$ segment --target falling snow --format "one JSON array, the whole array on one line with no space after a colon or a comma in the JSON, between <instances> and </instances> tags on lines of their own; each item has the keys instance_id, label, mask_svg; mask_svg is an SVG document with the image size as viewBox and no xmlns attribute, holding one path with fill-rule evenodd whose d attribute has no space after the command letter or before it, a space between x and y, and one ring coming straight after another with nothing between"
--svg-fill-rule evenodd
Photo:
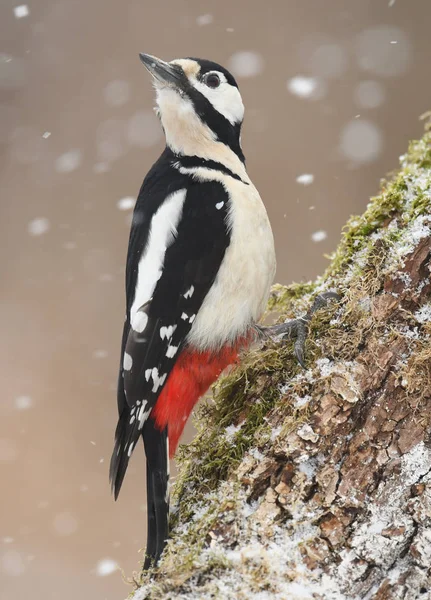
<instances>
[{"instance_id":1,"label":"falling snow","mask_svg":"<svg viewBox=\"0 0 431 600\"><path fill-rule=\"evenodd\" d=\"M14 7L14 14L17 19L27 17L29 14L29 10L28 5L21 5Z\"/></svg>"},{"instance_id":2,"label":"falling snow","mask_svg":"<svg viewBox=\"0 0 431 600\"><path fill-rule=\"evenodd\" d=\"M196 20L197 25L202 26L208 25L212 23L214 19L213 15L209 14L203 14L205 15L198 16Z\"/></svg>"},{"instance_id":3,"label":"falling snow","mask_svg":"<svg viewBox=\"0 0 431 600\"><path fill-rule=\"evenodd\" d=\"M103 93L106 104L112 107L118 107L123 105L127 103L130 97L130 86L128 82L123 80L113 80L107 84L105 88Z\"/></svg>"},{"instance_id":4,"label":"falling snow","mask_svg":"<svg viewBox=\"0 0 431 600\"><path fill-rule=\"evenodd\" d=\"M69 512L63 512L57 514L54 518L53 523L53 527L55 531L58 535L65 536L71 535L77 531L78 527L78 522L75 516L74 516Z\"/></svg>"},{"instance_id":5,"label":"falling snow","mask_svg":"<svg viewBox=\"0 0 431 600\"><path fill-rule=\"evenodd\" d=\"M358 163L369 163L376 159L381 153L383 146L383 137L377 125L369 121L363 120L352 120L342 129L340 140L340 150L343 156Z\"/></svg>"},{"instance_id":6,"label":"falling snow","mask_svg":"<svg viewBox=\"0 0 431 600\"><path fill-rule=\"evenodd\" d=\"M248 51L241 51L232 55L228 62L228 68L232 71L235 76L247 78L256 76L262 72L264 67L264 60L262 56L256 52Z\"/></svg>"},{"instance_id":7,"label":"falling snow","mask_svg":"<svg viewBox=\"0 0 431 600\"><path fill-rule=\"evenodd\" d=\"M370 72L383 77L390 77L402 75L409 66L411 59L411 48L410 43L404 31L398 28L391 26L383 25L366 29L359 34L356 40L356 54L359 67L365 71ZM396 46L390 43L394 40L398 40Z\"/></svg>"},{"instance_id":8,"label":"falling snow","mask_svg":"<svg viewBox=\"0 0 431 600\"><path fill-rule=\"evenodd\" d=\"M81 151L77 149L73 149L61 155L56 159L55 164L56 171L60 173L70 173L76 170L81 164L82 160L82 156Z\"/></svg>"},{"instance_id":9,"label":"falling snow","mask_svg":"<svg viewBox=\"0 0 431 600\"><path fill-rule=\"evenodd\" d=\"M50 228L50 223L48 219L44 217L40 217L33 220L28 224L27 228L30 235L34 236L38 236L42 235L47 232Z\"/></svg>"},{"instance_id":10,"label":"falling snow","mask_svg":"<svg viewBox=\"0 0 431 600\"><path fill-rule=\"evenodd\" d=\"M300 98L310 98L317 99L323 96L325 92L324 83L313 77L307 77L302 75L298 75L288 80L287 84L287 88L290 93L299 97Z\"/></svg>"},{"instance_id":11,"label":"falling snow","mask_svg":"<svg viewBox=\"0 0 431 600\"><path fill-rule=\"evenodd\" d=\"M4 573L10 576L16 577L22 575L26 569L23 557L18 551L14 550L9 550L1 555L1 567Z\"/></svg>"},{"instance_id":12,"label":"falling snow","mask_svg":"<svg viewBox=\"0 0 431 600\"><path fill-rule=\"evenodd\" d=\"M127 140L132 146L136 146L140 148L149 148L160 142L162 140L163 134L159 121L152 110L140 110L130 117L126 127L126 136Z\"/></svg>"},{"instance_id":13,"label":"falling snow","mask_svg":"<svg viewBox=\"0 0 431 600\"><path fill-rule=\"evenodd\" d=\"M117 206L119 210L125 211L130 210L134 208L136 200L132 197L124 197L117 202Z\"/></svg>"},{"instance_id":14,"label":"falling snow","mask_svg":"<svg viewBox=\"0 0 431 600\"><path fill-rule=\"evenodd\" d=\"M318 76L324 78L335 78L340 76L346 71L348 64L347 54L343 48L338 44L332 43L326 43L322 44L319 44L314 50L309 60L309 67L312 72Z\"/></svg>"},{"instance_id":15,"label":"falling snow","mask_svg":"<svg viewBox=\"0 0 431 600\"><path fill-rule=\"evenodd\" d=\"M304 186L306 186L311 185L314 181L314 175L305 173L305 174L300 175L296 178L296 182Z\"/></svg>"},{"instance_id":16,"label":"falling snow","mask_svg":"<svg viewBox=\"0 0 431 600\"><path fill-rule=\"evenodd\" d=\"M33 405L33 401L31 397L26 395L16 397L14 402L15 406L18 410L26 410L32 407Z\"/></svg>"},{"instance_id":17,"label":"falling snow","mask_svg":"<svg viewBox=\"0 0 431 600\"><path fill-rule=\"evenodd\" d=\"M357 106L364 109L372 109L381 106L385 100L385 90L382 84L376 81L368 80L367 81L363 81L358 84L354 91L354 98Z\"/></svg>"},{"instance_id":18,"label":"falling snow","mask_svg":"<svg viewBox=\"0 0 431 600\"><path fill-rule=\"evenodd\" d=\"M13 461L17 458L18 454L18 450L16 442L12 440L5 438L0 438L0 462L9 462Z\"/></svg>"},{"instance_id":19,"label":"falling snow","mask_svg":"<svg viewBox=\"0 0 431 600\"><path fill-rule=\"evenodd\" d=\"M319 230L311 234L311 238L313 242L317 243L322 241L326 239L327 237L327 232L323 230Z\"/></svg>"},{"instance_id":20,"label":"falling snow","mask_svg":"<svg viewBox=\"0 0 431 600\"><path fill-rule=\"evenodd\" d=\"M96 572L98 576L106 576L111 574L115 572L118 568L117 562L110 558L104 558L99 561L96 566Z\"/></svg>"}]
</instances>

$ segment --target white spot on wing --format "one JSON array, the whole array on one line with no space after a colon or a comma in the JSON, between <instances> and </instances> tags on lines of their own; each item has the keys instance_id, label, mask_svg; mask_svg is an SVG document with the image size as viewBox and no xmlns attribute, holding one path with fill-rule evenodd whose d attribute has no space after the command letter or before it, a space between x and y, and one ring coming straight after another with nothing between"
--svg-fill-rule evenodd
<instances>
[{"instance_id":1,"label":"white spot on wing","mask_svg":"<svg viewBox=\"0 0 431 600\"><path fill-rule=\"evenodd\" d=\"M215 206L217 210L219 210L223 207L224 203L223 201L220 202L215 205Z\"/></svg>"},{"instance_id":2,"label":"white spot on wing","mask_svg":"<svg viewBox=\"0 0 431 600\"><path fill-rule=\"evenodd\" d=\"M192 285L184 294L184 298L188 298L192 296L194 292L194 286Z\"/></svg>"},{"instance_id":3,"label":"white spot on wing","mask_svg":"<svg viewBox=\"0 0 431 600\"><path fill-rule=\"evenodd\" d=\"M129 371L132 367L133 362L132 358L129 354L125 352L124 355L123 362L123 366L124 370Z\"/></svg>"},{"instance_id":4,"label":"white spot on wing","mask_svg":"<svg viewBox=\"0 0 431 600\"><path fill-rule=\"evenodd\" d=\"M183 312L181 316L181 319L186 320L188 319L188 315L187 314Z\"/></svg>"},{"instance_id":5,"label":"white spot on wing","mask_svg":"<svg viewBox=\"0 0 431 600\"><path fill-rule=\"evenodd\" d=\"M175 346L169 345L166 353L166 357L171 358L173 358L174 357L178 350L178 346Z\"/></svg>"},{"instance_id":6,"label":"white spot on wing","mask_svg":"<svg viewBox=\"0 0 431 600\"><path fill-rule=\"evenodd\" d=\"M154 393L158 391L159 387L161 387L164 383L166 379L167 375L166 373L158 377L158 373L157 369L153 369L153 375L152 374L154 384L153 387L152 392ZM154 371L157 371L155 375Z\"/></svg>"},{"instance_id":7,"label":"white spot on wing","mask_svg":"<svg viewBox=\"0 0 431 600\"><path fill-rule=\"evenodd\" d=\"M139 333L142 333L146 327L148 322L148 317L146 313L142 311L139 311L133 316L132 321L132 326L133 330Z\"/></svg>"},{"instance_id":8,"label":"white spot on wing","mask_svg":"<svg viewBox=\"0 0 431 600\"><path fill-rule=\"evenodd\" d=\"M145 377L146 381L149 381L152 371L151 367L150 369L146 369L145 372Z\"/></svg>"},{"instance_id":9,"label":"white spot on wing","mask_svg":"<svg viewBox=\"0 0 431 600\"><path fill-rule=\"evenodd\" d=\"M189 323L193 323L194 319L195 321L196 315L195 313L194 315L192 315L189 319Z\"/></svg>"},{"instance_id":10,"label":"white spot on wing","mask_svg":"<svg viewBox=\"0 0 431 600\"><path fill-rule=\"evenodd\" d=\"M166 338L167 340L171 339L172 336L177 326L176 325L172 325L170 326L162 326L160 329L160 336L162 340Z\"/></svg>"},{"instance_id":11,"label":"white spot on wing","mask_svg":"<svg viewBox=\"0 0 431 600\"><path fill-rule=\"evenodd\" d=\"M145 399L142 402L142 406L141 406L137 416L139 422L138 429L141 430L143 426L151 411L151 406L146 412L145 409L148 403Z\"/></svg>"},{"instance_id":12,"label":"white spot on wing","mask_svg":"<svg viewBox=\"0 0 431 600\"><path fill-rule=\"evenodd\" d=\"M131 455L133 451L134 447L134 443L132 442L129 446L127 454L129 458L130 456L131 458Z\"/></svg>"}]
</instances>

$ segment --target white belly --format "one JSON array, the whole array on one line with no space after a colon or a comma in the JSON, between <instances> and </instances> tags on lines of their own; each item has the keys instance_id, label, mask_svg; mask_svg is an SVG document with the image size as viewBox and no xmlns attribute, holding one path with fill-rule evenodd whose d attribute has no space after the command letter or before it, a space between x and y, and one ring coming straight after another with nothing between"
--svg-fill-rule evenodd
<instances>
[{"instance_id":1,"label":"white belly","mask_svg":"<svg viewBox=\"0 0 431 600\"><path fill-rule=\"evenodd\" d=\"M189 333L188 340L193 346L203 349L217 348L245 334L251 325L259 320L264 312L275 273L276 262L273 235L265 207L256 189L251 182L247 185L221 173L217 173L217 178L223 183L231 198L230 222L232 226L230 243L215 281L206 297ZM206 169L199 169L201 176L206 170L209 179L215 180L214 170L208 173Z\"/></svg>"}]
</instances>

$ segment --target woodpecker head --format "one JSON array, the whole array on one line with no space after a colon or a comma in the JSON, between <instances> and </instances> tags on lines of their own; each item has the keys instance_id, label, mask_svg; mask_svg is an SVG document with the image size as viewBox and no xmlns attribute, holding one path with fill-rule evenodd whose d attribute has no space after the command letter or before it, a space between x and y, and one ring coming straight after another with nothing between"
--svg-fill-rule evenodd
<instances>
[{"instance_id":1,"label":"woodpecker head","mask_svg":"<svg viewBox=\"0 0 431 600\"><path fill-rule=\"evenodd\" d=\"M211 61L193 58L179 59L167 62L147 54L140 54L141 60L153 77L159 115L165 132L167 144L175 153L187 155L197 153L202 156L209 154L215 141L229 147L244 162L244 158L240 144L240 132L244 114L244 106L235 79L225 68Z\"/></svg>"}]
</instances>

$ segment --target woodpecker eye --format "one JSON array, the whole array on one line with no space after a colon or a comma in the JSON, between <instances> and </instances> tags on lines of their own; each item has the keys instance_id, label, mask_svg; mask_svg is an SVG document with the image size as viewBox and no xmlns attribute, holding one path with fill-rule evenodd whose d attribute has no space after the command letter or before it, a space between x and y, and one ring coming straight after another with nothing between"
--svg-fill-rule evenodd
<instances>
[{"instance_id":1,"label":"woodpecker eye","mask_svg":"<svg viewBox=\"0 0 431 600\"><path fill-rule=\"evenodd\" d=\"M218 75L215 73L210 73L206 75L205 75L203 79L203 81L207 86L211 88L215 88L219 87L220 83L220 79Z\"/></svg>"}]
</instances>

